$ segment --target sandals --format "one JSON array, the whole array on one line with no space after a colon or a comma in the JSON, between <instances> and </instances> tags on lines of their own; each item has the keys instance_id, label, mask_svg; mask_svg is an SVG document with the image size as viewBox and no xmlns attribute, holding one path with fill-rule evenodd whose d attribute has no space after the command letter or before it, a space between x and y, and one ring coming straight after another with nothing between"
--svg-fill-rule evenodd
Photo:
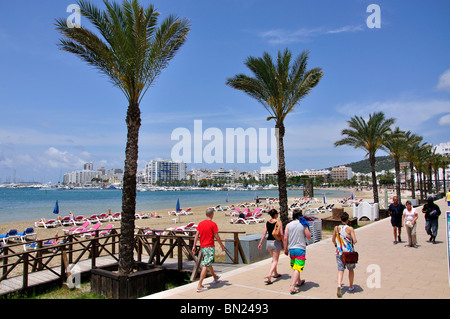
<instances>
[{"instance_id":1,"label":"sandals","mask_svg":"<svg viewBox=\"0 0 450 319\"><path fill-rule=\"evenodd\" d=\"M197 292L202 292L208 290L208 288L206 287L200 287L202 288L197 288Z\"/></svg>"},{"instance_id":2,"label":"sandals","mask_svg":"<svg viewBox=\"0 0 450 319\"><path fill-rule=\"evenodd\" d=\"M290 290L290 294L293 295L294 295L300 292L300 290L298 289L293 289L295 290Z\"/></svg>"}]
</instances>

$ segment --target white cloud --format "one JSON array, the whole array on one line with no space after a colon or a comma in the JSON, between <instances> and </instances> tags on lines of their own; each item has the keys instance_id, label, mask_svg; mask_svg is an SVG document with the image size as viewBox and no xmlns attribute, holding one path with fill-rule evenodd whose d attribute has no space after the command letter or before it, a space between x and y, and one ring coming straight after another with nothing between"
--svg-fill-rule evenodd
<instances>
[{"instance_id":1,"label":"white cloud","mask_svg":"<svg viewBox=\"0 0 450 319\"><path fill-rule=\"evenodd\" d=\"M378 112L382 111L388 117L392 117L396 119L396 123L401 129L406 130L416 131L421 125L434 117L443 113L447 113L450 108L450 100L441 100L433 99L431 100L391 100L379 102L365 103L349 103L337 108L338 112L347 116L352 117L356 115L360 116L367 117L374 112Z\"/></svg>"},{"instance_id":2,"label":"white cloud","mask_svg":"<svg viewBox=\"0 0 450 319\"><path fill-rule=\"evenodd\" d=\"M291 30L277 29L270 30L259 33L259 36L271 44L285 44L301 42L307 42L312 38L318 36L328 34L336 34L348 32L354 32L363 31L364 29L362 25L350 26L352 25L349 25L333 29L323 27L315 28L303 28L295 30Z\"/></svg>"},{"instance_id":3,"label":"white cloud","mask_svg":"<svg viewBox=\"0 0 450 319\"><path fill-rule=\"evenodd\" d=\"M44 156L41 157L40 160L43 166L48 166L54 168L63 168L82 167L83 164L87 162L87 159L84 159L76 155L70 153L66 151L60 151L54 147L50 147L44 152ZM81 155L86 155L85 153Z\"/></svg>"},{"instance_id":4,"label":"white cloud","mask_svg":"<svg viewBox=\"0 0 450 319\"><path fill-rule=\"evenodd\" d=\"M439 77L438 86L437 84L437 89L446 91L450 91L450 69L448 69Z\"/></svg>"},{"instance_id":5,"label":"white cloud","mask_svg":"<svg viewBox=\"0 0 450 319\"><path fill-rule=\"evenodd\" d=\"M444 126L450 126L450 114L449 114L442 116L439 120L439 125Z\"/></svg>"}]
</instances>

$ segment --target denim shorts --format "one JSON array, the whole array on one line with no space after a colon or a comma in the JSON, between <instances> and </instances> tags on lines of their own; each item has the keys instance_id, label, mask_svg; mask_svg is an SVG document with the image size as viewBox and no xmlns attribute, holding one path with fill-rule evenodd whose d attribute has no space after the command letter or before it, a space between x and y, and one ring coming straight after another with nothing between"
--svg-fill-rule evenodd
<instances>
[{"instance_id":1,"label":"denim shorts","mask_svg":"<svg viewBox=\"0 0 450 319\"><path fill-rule=\"evenodd\" d=\"M338 271L344 271L346 269L351 270L355 269L356 265L357 264L344 264L342 260L342 255L336 255L336 259L338 268Z\"/></svg>"}]
</instances>

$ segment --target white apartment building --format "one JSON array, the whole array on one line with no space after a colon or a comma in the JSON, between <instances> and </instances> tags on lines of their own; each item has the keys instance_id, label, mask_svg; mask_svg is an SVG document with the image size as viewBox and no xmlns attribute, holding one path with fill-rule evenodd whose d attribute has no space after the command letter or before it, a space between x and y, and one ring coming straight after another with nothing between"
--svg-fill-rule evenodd
<instances>
[{"instance_id":1,"label":"white apartment building","mask_svg":"<svg viewBox=\"0 0 450 319\"><path fill-rule=\"evenodd\" d=\"M313 170L307 170L303 171L300 175L305 175L313 179L316 177L321 176L325 178L326 181L331 175L331 172L328 170L317 170L311 169Z\"/></svg>"},{"instance_id":2,"label":"white apartment building","mask_svg":"<svg viewBox=\"0 0 450 319\"><path fill-rule=\"evenodd\" d=\"M80 185L89 184L90 184L93 178L97 178L101 177L102 173L98 171L86 170L83 170L79 171L75 171L68 173L64 174L64 184Z\"/></svg>"},{"instance_id":3,"label":"white apartment building","mask_svg":"<svg viewBox=\"0 0 450 319\"><path fill-rule=\"evenodd\" d=\"M74 171L64 174L63 184L67 185L71 185L82 186L87 184L91 184L92 179L96 178L107 179L110 184L117 183L121 183L123 179L123 171L120 169L111 169L106 172L106 178L105 175L105 171L104 167L100 168L96 171L93 170L93 163L89 162L84 164L84 170Z\"/></svg>"},{"instance_id":4,"label":"white apartment building","mask_svg":"<svg viewBox=\"0 0 450 319\"><path fill-rule=\"evenodd\" d=\"M154 184L158 181L163 181L163 182L175 180L185 180L187 171L187 164L183 162L178 162L170 160L161 160L153 160L146 164L145 173L145 180L150 184Z\"/></svg>"},{"instance_id":5,"label":"white apartment building","mask_svg":"<svg viewBox=\"0 0 450 319\"><path fill-rule=\"evenodd\" d=\"M345 180L350 179L353 177L352 169L349 167L344 166L340 166L338 167L333 167L331 171L331 177L332 179L337 181L341 181Z\"/></svg>"},{"instance_id":6,"label":"white apartment building","mask_svg":"<svg viewBox=\"0 0 450 319\"><path fill-rule=\"evenodd\" d=\"M447 143L440 143L439 145L435 145L435 149L436 153L437 153L450 158L450 142L445 142ZM450 167L447 167L445 170L445 179L446 181L450 180ZM440 176L440 179L442 179L442 176ZM442 170L439 171L442 172Z\"/></svg>"},{"instance_id":7,"label":"white apartment building","mask_svg":"<svg viewBox=\"0 0 450 319\"><path fill-rule=\"evenodd\" d=\"M259 181L264 181L270 178L272 178L277 179L277 175L278 176L276 171L272 169L266 169L268 170L263 170L259 172L259 177L258 175Z\"/></svg>"}]
</instances>

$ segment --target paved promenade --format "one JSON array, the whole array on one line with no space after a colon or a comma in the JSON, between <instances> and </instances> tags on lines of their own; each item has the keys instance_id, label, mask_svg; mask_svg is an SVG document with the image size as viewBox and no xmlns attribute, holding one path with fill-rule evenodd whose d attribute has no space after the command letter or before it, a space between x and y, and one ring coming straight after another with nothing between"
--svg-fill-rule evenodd
<instances>
[{"instance_id":1,"label":"paved promenade","mask_svg":"<svg viewBox=\"0 0 450 319\"><path fill-rule=\"evenodd\" d=\"M439 228L436 244L428 242L429 237L424 230L425 220L421 211L421 206L417 208L419 215L417 230L418 248L407 247L407 236L405 228L402 233L402 242L394 244L393 232L389 217L356 230L357 241L356 248L359 253L360 259L355 271L354 292L348 292L348 271L344 275L343 299L450 299L448 258L447 249L446 212L449 208L443 199L436 202L440 206L442 213L439 220ZM200 293L196 292L197 282L145 297L147 299L242 299L246 300L257 299L336 299L337 277L337 269L335 257L335 249L330 238L307 247L305 271L300 275L306 281L297 295L290 295L289 290L292 272L289 266L289 258L283 254L280 258L278 270L282 275L271 285L266 285L263 280L270 266L271 258L226 272L218 273L221 277L219 283L212 284L213 277L205 278L204 285L210 289Z\"/></svg>"}]
</instances>

